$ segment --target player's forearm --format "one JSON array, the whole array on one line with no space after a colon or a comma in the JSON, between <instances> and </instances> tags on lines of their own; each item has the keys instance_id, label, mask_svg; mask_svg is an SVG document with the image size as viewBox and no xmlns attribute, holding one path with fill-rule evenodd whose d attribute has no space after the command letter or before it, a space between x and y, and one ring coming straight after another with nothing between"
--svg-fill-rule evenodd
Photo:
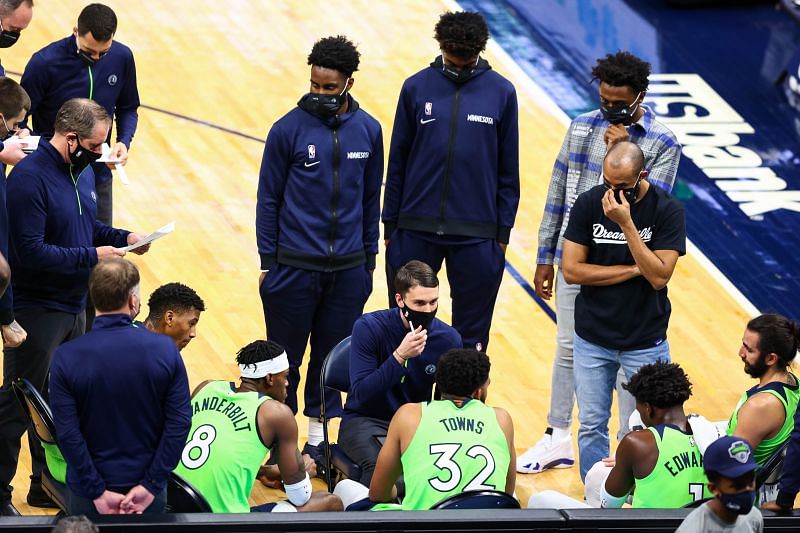
<instances>
[{"instance_id":1,"label":"player's forearm","mask_svg":"<svg viewBox=\"0 0 800 533\"><path fill-rule=\"evenodd\" d=\"M618 265L608 266L596 265L588 263L569 263L565 262L562 266L565 281L570 284L597 286L606 286L618 284L628 280L640 274L636 265Z\"/></svg>"},{"instance_id":2,"label":"player's forearm","mask_svg":"<svg viewBox=\"0 0 800 533\"><path fill-rule=\"evenodd\" d=\"M644 276L655 290L659 290L665 287L671 277L675 265L665 264L656 254L645 245L633 222L622 226L629 248L641 275Z\"/></svg>"}]
</instances>

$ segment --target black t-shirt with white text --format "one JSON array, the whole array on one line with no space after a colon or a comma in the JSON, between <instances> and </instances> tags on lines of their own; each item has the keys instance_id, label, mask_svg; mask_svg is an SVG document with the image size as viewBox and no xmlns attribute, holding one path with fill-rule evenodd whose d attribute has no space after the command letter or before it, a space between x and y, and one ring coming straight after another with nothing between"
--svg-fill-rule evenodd
<instances>
[{"instance_id":1,"label":"black t-shirt with white text","mask_svg":"<svg viewBox=\"0 0 800 533\"><path fill-rule=\"evenodd\" d=\"M575 303L575 333L585 340L608 349L623 350L643 349L660 345L665 339L671 309L666 288L656 291L642 275L608 287L583 285ZM590 248L586 263L603 266L630 265L636 264L620 226L604 215L601 200L607 189L600 184L580 195L571 210L565 239ZM631 217L643 241L650 250L675 250L684 256L686 235L684 211L680 202L658 187L651 185L641 200L631 206Z\"/></svg>"}]
</instances>

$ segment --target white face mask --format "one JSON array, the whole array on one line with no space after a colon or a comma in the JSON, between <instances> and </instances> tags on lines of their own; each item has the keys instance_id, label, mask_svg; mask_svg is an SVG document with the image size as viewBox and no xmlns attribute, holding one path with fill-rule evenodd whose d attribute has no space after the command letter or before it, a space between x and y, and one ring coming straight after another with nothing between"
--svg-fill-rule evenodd
<instances>
[{"instance_id":1,"label":"white face mask","mask_svg":"<svg viewBox=\"0 0 800 533\"><path fill-rule=\"evenodd\" d=\"M641 415L637 408L632 413L629 418L628 426L631 431L639 429L644 429L646 426L642 419Z\"/></svg>"}]
</instances>

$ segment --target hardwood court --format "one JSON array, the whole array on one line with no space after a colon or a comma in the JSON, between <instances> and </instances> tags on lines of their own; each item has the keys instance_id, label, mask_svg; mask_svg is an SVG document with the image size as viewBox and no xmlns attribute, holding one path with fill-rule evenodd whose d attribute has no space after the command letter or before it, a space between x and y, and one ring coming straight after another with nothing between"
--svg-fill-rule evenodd
<instances>
[{"instance_id":1,"label":"hardwood court","mask_svg":"<svg viewBox=\"0 0 800 533\"><path fill-rule=\"evenodd\" d=\"M180 281L194 287L206 302L196 338L183 353L192 386L206 379L236 379L235 353L243 345L265 334L257 283L259 268L254 229L255 199L262 144L270 125L288 111L308 88L307 55L316 38L344 33L358 44L362 59L352 94L383 126L387 152L396 102L403 79L427 65L438 52L432 29L439 15L453 4L437 1L371 2L365 1L291 2L234 0L223 4L206 0L139 3L107 0L120 19L116 38L134 49L141 100L140 119L127 170L131 185L114 184L115 225L147 233L175 219L176 232L155 244L148 255L130 257L141 269L143 298L163 282ZM748 314L691 255L681 259L669 287L673 310L669 338L674 359L685 366L696 387L688 408L712 419L727 419L742 391L751 385L736 354ZM488 351L493 363L489 403L507 408L515 421L517 453L526 450L545 430L556 326L513 278L506 274L499 297ZM506 259L532 284L539 225L551 167L567 127L531 89L531 82L491 47L484 57L517 86L520 106L522 201ZM21 73L32 52L69 34L85 1L37 1L33 21L16 46L1 53L6 70ZM553 488L581 498L582 488L576 468L518 476L517 494L524 506L532 492ZM25 514L41 513L25 504L30 466L28 451L22 450L13 502ZM373 294L367 304L367 312L386 306L383 256L379 254ZM255 485L253 504L276 499L282 494ZM446 279L442 274L442 298L439 316L448 322L450 309ZM222 126L247 137L188 120L176 114ZM301 440L307 423L300 418ZM614 417L611 432L618 427Z\"/></svg>"}]
</instances>

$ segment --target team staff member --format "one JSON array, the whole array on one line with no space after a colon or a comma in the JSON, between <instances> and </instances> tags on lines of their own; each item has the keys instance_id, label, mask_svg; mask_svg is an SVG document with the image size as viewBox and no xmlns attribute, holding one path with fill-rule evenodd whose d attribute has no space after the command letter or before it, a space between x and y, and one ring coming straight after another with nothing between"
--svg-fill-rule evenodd
<instances>
[{"instance_id":1,"label":"team staff member","mask_svg":"<svg viewBox=\"0 0 800 533\"><path fill-rule=\"evenodd\" d=\"M573 369L574 307L580 286L566 283L560 268L556 277L553 265L559 265L570 211L577 197L584 192L601 183L602 163L606 153L618 141L632 141L643 150L649 184L671 192L681 154L681 148L674 134L656 118L651 109L643 104L649 83L650 64L628 52L618 52L599 59L590 74L599 82L600 109L580 115L571 122L554 165L543 215L539 230L539 244L534 282L537 295L548 301L553 295L555 277L555 298L557 321L557 344L553 367L548 428L544 436L530 449L518 458L518 472L536 473L551 467L566 467L575 463L570 430L575 393ZM630 395L620 387L619 379L617 388L621 421L627 422L634 407ZM620 440L628 428L621 424Z\"/></svg>"},{"instance_id":2,"label":"team staff member","mask_svg":"<svg viewBox=\"0 0 800 533\"><path fill-rule=\"evenodd\" d=\"M492 315L504 268L504 255L519 203L518 123L517 97L513 85L491 69L487 61L479 57L488 40L488 28L480 13L458 12L441 15L434 32L442 53L429 66L406 80L400 94L392 135L382 216L387 253L386 262L390 307L395 305L391 282L397 269L412 259L422 260L438 272L445 259L453 306L453 325L461 334L464 346L484 351L488 343Z\"/></svg>"},{"instance_id":3,"label":"team staff member","mask_svg":"<svg viewBox=\"0 0 800 533\"><path fill-rule=\"evenodd\" d=\"M659 361L641 367L624 386L635 398L636 406L647 429L627 433L617 449L614 461L604 460L605 466L612 465L610 471L601 463L593 467L601 477L604 471L608 474L600 483L599 494L590 494L589 476L587 476L587 501L599 497L600 507L619 508L626 502L629 494L633 491L632 506L636 508L678 508L712 495L706 488L707 480L703 468L703 459L684 410L684 404L691 395L691 383L682 368L676 364ZM587 507L582 503L552 491L545 491L530 497L528 508L566 508Z\"/></svg>"},{"instance_id":4,"label":"team staff member","mask_svg":"<svg viewBox=\"0 0 800 533\"><path fill-rule=\"evenodd\" d=\"M287 511L342 511L342 505L338 498L326 492L312 492L311 482L298 448L298 427L292 411L283 403L287 396L289 361L284 349L272 340L249 343L239 351L236 358L241 374L240 386L228 381L207 381L198 386L192 397L192 426L176 472L190 482L204 496L215 513L245 513L251 510L248 500L259 469L268 451L273 447L278 457L277 464L289 501L262 505L251 509L258 512Z\"/></svg>"},{"instance_id":5,"label":"team staff member","mask_svg":"<svg viewBox=\"0 0 800 533\"><path fill-rule=\"evenodd\" d=\"M564 244L563 271L566 282L581 285L575 308L574 370L580 427L578 436L580 469L582 480L592 465L609 454L608 422L617 373L621 367L629 377L643 365L660 359L668 362L670 355L666 335L670 312L666 286L673 272L679 256L685 253L685 227L683 206L663 190L647 183L642 150L635 144L625 141L614 144L606 156L603 165L604 182L579 196L572 210Z\"/></svg>"},{"instance_id":6,"label":"team staff member","mask_svg":"<svg viewBox=\"0 0 800 533\"><path fill-rule=\"evenodd\" d=\"M452 349L441 357L436 373L436 384L441 393L441 400L403 405L392 418L385 444L381 450L369 490L369 498L347 509L371 508L375 510L425 510L451 495L471 490L495 490L513 494L515 486L513 423L505 409L485 405L489 383L490 360L486 354L470 349ZM373 506L373 502L389 502L393 500L395 483L401 474L405 477L406 493L400 506L394 504ZM358 497L358 484L345 482L341 490L337 484L337 493L343 492L348 504Z\"/></svg>"},{"instance_id":7,"label":"team staff member","mask_svg":"<svg viewBox=\"0 0 800 533\"><path fill-rule=\"evenodd\" d=\"M130 145L137 127L139 99L133 54L128 47L113 39L117 29L117 17L112 9L104 5L95 3L87 6L82 10L71 35L48 45L34 54L26 66L20 82L32 99L30 112L34 133L46 136L52 135L56 114L63 103L72 98L92 98L105 109L109 116L116 119L116 143L112 143L112 127L105 140L112 146L112 157L126 164ZM110 169L106 164L94 163L93 167L97 183L97 202L98 220L108 225L112 224L112 178Z\"/></svg>"},{"instance_id":8,"label":"team staff member","mask_svg":"<svg viewBox=\"0 0 800 533\"><path fill-rule=\"evenodd\" d=\"M256 232L262 272L259 281L268 337L285 347L290 360L289 391L286 403L295 413L298 409L297 390L300 377L299 369L310 336L311 348L305 383L303 414L309 418L308 446L304 451L321 460L322 426L320 422L319 375L324 357L341 340L349 335L372 289L372 278L378 246L379 196L383 170L383 144L380 124L360 106L350 93L360 56L353 43L343 36L324 38L315 43L308 58L311 69L310 92L301 98L296 107L273 125L267 139L260 172L256 216ZM331 393L327 413L331 416L341 416L341 399Z\"/></svg>"},{"instance_id":9,"label":"team staff member","mask_svg":"<svg viewBox=\"0 0 800 533\"><path fill-rule=\"evenodd\" d=\"M181 283L173 282L161 286L151 293L148 303L148 315L144 322L145 327L150 330L171 337L180 351L186 347L196 335L197 326L201 313L205 311L204 302L193 289Z\"/></svg>"},{"instance_id":10,"label":"team staff member","mask_svg":"<svg viewBox=\"0 0 800 533\"><path fill-rule=\"evenodd\" d=\"M24 89L15 81L9 78L1 77L0 82L0 138L5 140L16 134L22 134L19 125L23 120L30 107L30 100ZM26 339L26 333L15 319L13 309L13 298L12 291L8 290L0 299L0 332L2 333L3 345L9 347L16 347ZM0 253L5 258L9 258L8 225L8 217L6 207L6 179L0 179ZM20 154L19 158L8 162L14 165L25 156L20 145L10 143L4 147L0 140L0 156L16 151ZM5 164L0 164L0 177L5 178Z\"/></svg>"},{"instance_id":11,"label":"team staff member","mask_svg":"<svg viewBox=\"0 0 800 533\"><path fill-rule=\"evenodd\" d=\"M0 48L8 48L14 45L19 38L21 33L31 22L33 14L33 0L0 0ZM0 64L0 77L5 76L5 69Z\"/></svg>"},{"instance_id":12,"label":"team staff member","mask_svg":"<svg viewBox=\"0 0 800 533\"><path fill-rule=\"evenodd\" d=\"M119 258L101 263L93 270L89 280L89 288L98 313L95 326L92 331L59 347L54 354L50 384L50 399L59 447L67 463L67 504L69 515L125 514L137 512L164 513L168 476L178 463L191 423L190 399L187 374L180 354L171 339L134 326L133 319L140 310L139 272L132 262Z\"/></svg>"},{"instance_id":13,"label":"team staff member","mask_svg":"<svg viewBox=\"0 0 800 533\"><path fill-rule=\"evenodd\" d=\"M88 276L96 263L125 254L118 248L138 242L142 236L112 228L96 220L94 177L90 164L99 156L110 125L110 119L102 107L88 99L73 99L64 104L57 115L53 139L40 143L37 150L14 167L7 181L10 248L10 262L13 273L14 311L17 320L28 335L26 341L18 347L4 349L4 380L0 395L0 485L0 504L11 501L10 483L16 470L21 437L28 423L11 389L12 382L19 378L28 378L39 391L44 390L52 353L60 344L83 334ZM40 488L40 474L43 464L43 453L37 439L29 436L34 473L28 498L30 505L53 505ZM135 251L143 254L148 248L141 247Z\"/></svg>"},{"instance_id":14,"label":"team staff member","mask_svg":"<svg viewBox=\"0 0 800 533\"><path fill-rule=\"evenodd\" d=\"M435 272L427 265L419 261L411 261L398 270L394 280L396 304L400 307L365 314L356 321L352 331L350 362L350 388L339 433L339 444L344 452L362 468L361 483L369 485L380 448L376 436L386 435L393 415L403 404L430 400L438 360L448 350L461 347L461 338L457 331L435 317L438 308L439 284Z\"/></svg>"}]
</instances>

